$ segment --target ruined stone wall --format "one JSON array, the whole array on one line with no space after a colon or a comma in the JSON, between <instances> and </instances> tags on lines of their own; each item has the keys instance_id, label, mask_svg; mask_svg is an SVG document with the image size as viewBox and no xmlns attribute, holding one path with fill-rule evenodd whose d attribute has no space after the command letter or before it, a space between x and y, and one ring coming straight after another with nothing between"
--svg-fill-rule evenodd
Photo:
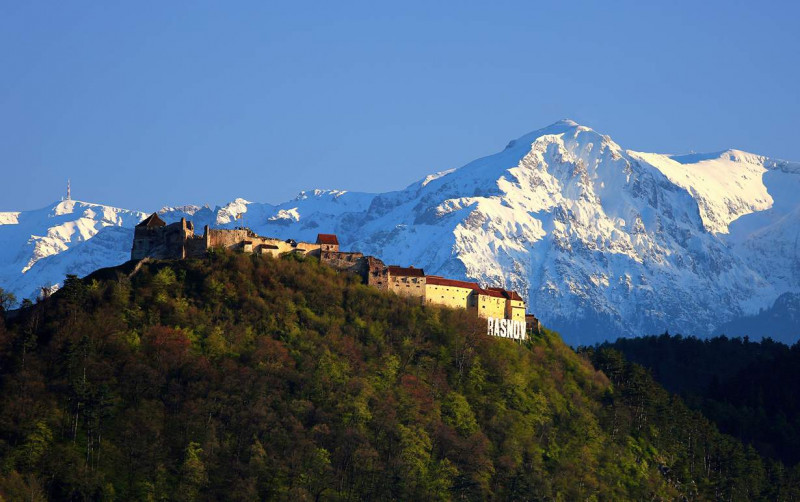
<instances>
[{"instance_id":1,"label":"ruined stone wall","mask_svg":"<svg viewBox=\"0 0 800 502\"><path fill-rule=\"evenodd\" d=\"M199 258L204 257L208 249L207 240L205 236L195 235L187 238L184 244L185 254L185 258Z\"/></svg>"},{"instance_id":2,"label":"ruined stone wall","mask_svg":"<svg viewBox=\"0 0 800 502\"><path fill-rule=\"evenodd\" d=\"M134 240L131 252L131 259L138 260L147 257L158 259L181 259L187 257L184 244L188 238L194 236L193 225L182 218L181 221L164 226L156 227L135 227L134 234Z\"/></svg>"},{"instance_id":3,"label":"ruined stone wall","mask_svg":"<svg viewBox=\"0 0 800 502\"><path fill-rule=\"evenodd\" d=\"M389 280L388 269L384 263L378 258L370 256L365 257L366 262L366 278L365 283L370 286L383 290L388 290L388 284Z\"/></svg>"},{"instance_id":4,"label":"ruined stone wall","mask_svg":"<svg viewBox=\"0 0 800 502\"><path fill-rule=\"evenodd\" d=\"M278 239L257 237L252 239L254 248L260 246L260 254L269 254L276 257L288 253L297 253L305 255L319 255L320 245L305 242L285 241Z\"/></svg>"},{"instance_id":5,"label":"ruined stone wall","mask_svg":"<svg viewBox=\"0 0 800 502\"><path fill-rule=\"evenodd\" d=\"M320 261L325 264L337 270L358 274L364 278L367 270L367 261L364 257L363 253L355 252L349 252L327 251L323 249L320 252Z\"/></svg>"},{"instance_id":6,"label":"ruined stone wall","mask_svg":"<svg viewBox=\"0 0 800 502\"><path fill-rule=\"evenodd\" d=\"M243 229L223 230L225 229L210 229L208 235L208 244L209 248L214 248L237 249L242 247L242 243L246 240L250 240L250 234L252 234L249 230Z\"/></svg>"},{"instance_id":7,"label":"ruined stone wall","mask_svg":"<svg viewBox=\"0 0 800 502\"><path fill-rule=\"evenodd\" d=\"M534 316L530 314L525 316L526 327L527 331L533 334L541 334L541 325L539 320Z\"/></svg>"},{"instance_id":8,"label":"ruined stone wall","mask_svg":"<svg viewBox=\"0 0 800 502\"><path fill-rule=\"evenodd\" d=\"M210 248L222 248L277 257L283 254L294 252L311 255L319 253L320 245L306 242L285 241L280 239L259 236L248 229L209 229L206 245Z\"/></svg>"},{"instance_id":9,"label":"ruined stone wall","mask_svg":"<svg viewBox=\"0 0 800 502\"><path fill-rule=\"evenodd\" d=\"M252 236L245 241L242 247L242 250L247 253L255 253L261 255L269 255L275 257L277 257L292 250L291 245L282 240L252 235Z\"/></svg>"},{"instance_id":10,"label":"ruined stone wall","mask_svg":"<svg viewBox=\"0 0 800 502\"><path fill-rule=\"evenodd\" d=\"M298 252L302 252L309 255L314 256L319 256L321 251L321 245L319 244L304 242L296 242L293 246L293 251Z\"/></svg>"}]
</instances>

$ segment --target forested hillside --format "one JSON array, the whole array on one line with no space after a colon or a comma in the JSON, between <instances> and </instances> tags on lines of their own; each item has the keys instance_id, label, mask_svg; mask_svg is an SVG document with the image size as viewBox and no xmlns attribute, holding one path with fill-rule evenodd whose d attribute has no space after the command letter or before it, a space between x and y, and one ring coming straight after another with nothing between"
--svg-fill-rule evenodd
<instances>
[{"instance_id":1,"label":"forested hillside","mask_svg":"<svg viewBox=\"0 0 800 502\"><path fill-rule=\"evenodd\" d=\"M525 344L484 336L482 325L458 311L414 305L401 298L360 285L355 277L337 273L314 260L274 259L222 253L203 260L133 264L102 270L83 280L72 278L54 295L0 324L0 497L4 500L465 500L671 500L798 500L800 473L762 459L753 449L717 432L713 425L655 384L644 368L627 363L618 352L604 349L578 355L549 331Z\"/></svg>"},{"instance_id":2,"label":"forested hillside","mask_svg":"<svg viewBox=\"0 0 800 502\"><path fill-rule=\"evenodd\" d=\"M628 359L651 369L655 379L670 391L681 394L690 407L700 410L723 431L753 445L764 455L779 459L789 465L800 463L800 396L796 390L800 380L800 342L790 347L767 338L755 343L747 339L720 337L704 340L692 337L672 336L666 335L620 340L602 346L620 350Z\"/></svg>"}]
</instances>

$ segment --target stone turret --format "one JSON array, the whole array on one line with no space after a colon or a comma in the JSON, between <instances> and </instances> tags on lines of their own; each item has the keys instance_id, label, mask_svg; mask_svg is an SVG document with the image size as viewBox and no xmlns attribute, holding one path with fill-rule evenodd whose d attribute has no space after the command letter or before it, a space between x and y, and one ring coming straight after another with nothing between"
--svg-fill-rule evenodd
<instances>
[{"instance_id":1,"label":"stone turret","mask_svg":"<svg viewBox=\"0 0 800 502\"><path fill-rule=\"evenodd\" d=\"M192 223L183 218L178 222L168 225L159 217L157 213L153 213L134 228L134 239L131 254L131 259L141 259L147 257L159 259L182 259L186 257L186 241L194 237L194 232Z\"/></svg>"},{"instance_id":2,"label":"stone turret","mask_svg":"<svg viewBox=\"0 0 800 502\"><path fill-rule=\"evenodd\" d=\"M339 242L337 236L334 234L318 234L316 241L316 244L320 245L320 250L323 252L339 252Z\"/></svg>"}]
</instances>

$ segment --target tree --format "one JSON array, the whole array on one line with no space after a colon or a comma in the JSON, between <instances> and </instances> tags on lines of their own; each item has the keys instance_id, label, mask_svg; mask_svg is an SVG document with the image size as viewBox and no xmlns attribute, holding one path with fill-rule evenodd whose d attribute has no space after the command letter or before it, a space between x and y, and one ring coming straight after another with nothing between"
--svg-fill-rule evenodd
<instances>
[{"instance_id":1,"label":"tree","mask_svg":"<svg viewBox=\"0 0 800 502\"><path fill-rule=\"evenodd\" d=\"M188 501L198 500L200 491L208 483L208 477L206 468L201 457L203 451L198 443L194 442L190 442L186 448L184 461L181 470L181 477L178 496L181 500Z\"/></svg>"},{"instance_id":2,"label":"tree","mask_svg":"<svg viewBox=\"0 0 800 502\"><path fill-rule=\"evenodd\" d=\"M478 428L478 424L467 400L464 396L456 392L452 392L446 396L442 404L442 411L443 421L458 431L458 433L464 436L468 436L474 433Z\"/></svg>"},{"instance_id":3,"label":"tree","mask_svg":"<svg viewBox=\"0 0 800 502\"><path fill-rule=\"evenodd\" d=\"M15 306L17 302L16 296L12 292L7 292L2 288L0 288L0 312L3 312L9 310Z\"/></svg>"}]
</instances>

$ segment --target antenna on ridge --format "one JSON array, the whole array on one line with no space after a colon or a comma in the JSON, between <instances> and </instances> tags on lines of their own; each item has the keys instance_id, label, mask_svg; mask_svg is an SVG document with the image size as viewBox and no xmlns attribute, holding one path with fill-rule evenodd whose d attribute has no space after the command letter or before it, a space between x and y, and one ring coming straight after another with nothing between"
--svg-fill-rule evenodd
<instances>
[{"instance_id":1,"label":"antenna on ridge","mask_svg":"<svg viewBox=\"0 0 800 502\"><path fill-rule=\"evenodd\" d=\"M71 181L72 180L68 179L67 187L67 191L66 200L71 200Z\"/></svg>"}]
</instances>

